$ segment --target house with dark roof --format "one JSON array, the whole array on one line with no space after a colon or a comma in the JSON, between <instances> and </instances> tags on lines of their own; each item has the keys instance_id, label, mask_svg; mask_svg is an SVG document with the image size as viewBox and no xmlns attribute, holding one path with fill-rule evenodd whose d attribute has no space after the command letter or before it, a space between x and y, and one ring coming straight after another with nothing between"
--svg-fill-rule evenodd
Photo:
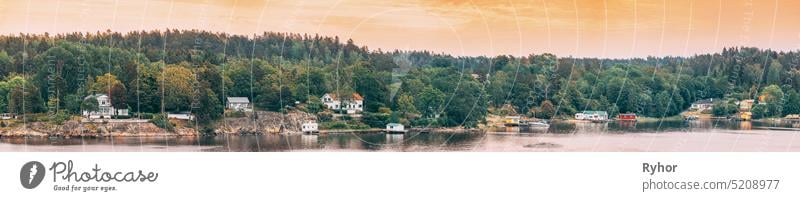
<instances>
[{"instance_id":1,"label":"house with dark roof","mask_svg":"<svg viewBox=\"0 0 800 201\"><path fill-rule=\"evenodd\" d=\"M690 109L698 111L702 111L709 110L713 109L714 100L713 98L709 98L709 99L698 100L691 104Z\"/></svg>"}]
</instances>

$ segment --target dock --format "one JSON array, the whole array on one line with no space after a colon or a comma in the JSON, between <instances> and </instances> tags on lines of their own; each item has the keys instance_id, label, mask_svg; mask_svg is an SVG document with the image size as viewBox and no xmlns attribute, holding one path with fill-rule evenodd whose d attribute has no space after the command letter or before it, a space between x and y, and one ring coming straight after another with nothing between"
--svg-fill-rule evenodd
<instances>
[{"instance_id":1,"label":"dock","mask_svg":"<svg viewBox=\"0 0 800 201\"><path fill-rule=\"evenodd\" d=\"M757 129L772 130L789 131L800 131L800 128L796 128L778 127L753 127Z\"/></svg>"},{"instance_id":2,"label":"dock","mask_svg":"<svg viewBox=\"0 0 800 201\"><path fill-rule=\"evenodd\" d=\"M376 128L372 128L370 129L337 129L323 130L319 130L319 134L354 134L372 133L383 132L384 130L385 129Z\"/></svg>"}]
</instances>

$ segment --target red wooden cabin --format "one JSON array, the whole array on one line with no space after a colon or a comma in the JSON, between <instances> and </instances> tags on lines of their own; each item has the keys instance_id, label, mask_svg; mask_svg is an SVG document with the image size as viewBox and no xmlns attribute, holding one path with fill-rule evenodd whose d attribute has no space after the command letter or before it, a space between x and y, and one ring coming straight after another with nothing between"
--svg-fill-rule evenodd
<instances>
[{"instance_id":1,"label":"red wooden cabin","mask_svg":"<svg viewBox=\"0 0 800 201\"><path fill-rule=\"evenodd\" d=\"M625 114L619 114L617 119L619 120L626 121L636 121L637 118L636 114L632 113L627 113Z\"/></svg>"}]
</instances>

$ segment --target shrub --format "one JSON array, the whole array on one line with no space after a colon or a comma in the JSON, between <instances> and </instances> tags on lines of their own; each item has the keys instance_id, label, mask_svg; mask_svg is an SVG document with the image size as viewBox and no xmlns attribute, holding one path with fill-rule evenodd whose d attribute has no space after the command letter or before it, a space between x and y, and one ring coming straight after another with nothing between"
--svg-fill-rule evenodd
<instances>
[{"instance_id":1,"label":"shrub","mask_svg":"<svg viewBox=\"0 0 800 201\"><path fill-rule=\"evenodd\" d=\"M759 119L767 117L767 107L766 105L756 104L751 108L752 116L753 119Z\"/></svg>"},{"instance_id":2,"label":"shrub","mask_svg":"<svg viewBox=\"0 0 800 201\"><path fill-rule=\"evenodd\" d=\"M726 116L737 113L738 107L738 106L732 103L725 101L720 101L715 103L712 110L712 114L715 116Z\"/></svg>"},{"instance_id":3,"label":"shrub","mask_svg":"<svg viewBox=\"0 0 800 201\"><path fill-rule=\"evenodd\" d=\"M66 121L70 119L71 115L63 111L60 111L56 113L49 117L49 121L58 125L61 125Z\"/></svg>"},{"instance_id":4,"label":"shrub","mask_svg":"<svg viewBox=\"0 0 800 201\"><path fill-rule=\"evenodd\" d=\"M244 117L245 117L245 113L244 112L239 110L234 110L236 111L229 111L225 112L225 117L237 118Z\"/></svg>"},{"instance_id":5,"label":"shrub","mask_svg":"<svg viewBox=\"0 0 800 201\"><path fill-rule=\"evenodd\" d=\"M162 114L157 114L159 115L154 115L150 122L157 126L157 127L168 130L168 131L172 131L174 130L174 126L171 124L166 116Z\"/></svg>"},{"instance_id":6,"label":"shrub","mask_svg":"<svg viewBox=\"0 0 800 201\"><path fill-rule=\"evenodd\" d=\"M348 125L344 122L337 121L335 122L326 122L322 123L322 127L328 129L347 129L348 127Z\"/></svg>"},{"instance_id":7,"label":"shrub","mask_svg":"<svg viewBox=\"0 0 800 201\"><path fill-rule=\"evenodd\" d=\"M319 112L318 114L317 112L317 117L320 122L327 122L332 120L332 114L329 112Z\"/></svg>"},{"instance_id":8,"label":"shrub","mask_svg":"<svg viewBox=\"0 0 800 201\"><path fill-rule=\"evenodd\" d=\"M439 119L427 118L421 118L417 119L411 120L411 124L412 126L423 127L438 127L440 126Z\"/></svg>"},{"instance_id":9,"label":"shrub","mask_svg":"<svg viewBox=\"0 0 800 201\"><path fill-rule=\"evenodd\" d=\"M341 121L335 121L333 122L323 122L321 125L322 128L329 129L366 129L371 128L367 125L356 121L347 122Z\"/></svg>"},{"instance_id":10,"label":"shrub","mask_svg":"<svg viewBox=\"0 0 800 201\"><path fill-rule=\"evenodd\" d=\"M390 115L385 113L373 113L365 112L362 117L362 121L367 125L371 127L378 128L384 127L388 122Z\"/></svg>"},{"instance_id":11,"label":"shrub","mask_svg":"<svg viewBox=\"0 0 800 201\"><path fill-rule=\"evenodd\" d=\"M143 113L139 114L142 116L139 118L144 119L153 119L154 115L153 113Z\"/></svg>"}]
</instances>

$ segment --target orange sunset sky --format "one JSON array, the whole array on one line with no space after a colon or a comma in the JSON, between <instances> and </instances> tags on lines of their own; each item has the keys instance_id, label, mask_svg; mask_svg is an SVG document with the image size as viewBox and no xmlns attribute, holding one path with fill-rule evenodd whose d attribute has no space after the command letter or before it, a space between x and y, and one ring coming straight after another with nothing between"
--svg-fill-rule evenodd
<instances>
[{"instance_id":1,"label":"orange sunset sky","mask_svg":"<svg viewBox=\"0 0 800 201\"><path fill-rule=\"evenodd\" d=\"M360 0L278 1L260 0L233 0L227 1L189 0L0 0L0 34L88 31L92 32L110 30L124 32L135 30L170 29L199 29L248 35L269 31L319 34L354 39L357 44L376 49L428 50L459 55L524 55L547 52L563 56L624 58L649 56L688 55L721 51L722 47L749 46L779 50L800 50L800 0L551 0L532 0L528 1L506 0L491 1L485 0L396 0L392 1Z\"/></svg>"}]
</instances>

